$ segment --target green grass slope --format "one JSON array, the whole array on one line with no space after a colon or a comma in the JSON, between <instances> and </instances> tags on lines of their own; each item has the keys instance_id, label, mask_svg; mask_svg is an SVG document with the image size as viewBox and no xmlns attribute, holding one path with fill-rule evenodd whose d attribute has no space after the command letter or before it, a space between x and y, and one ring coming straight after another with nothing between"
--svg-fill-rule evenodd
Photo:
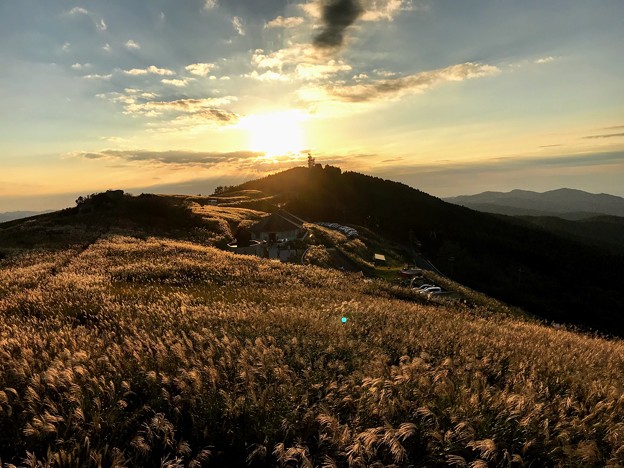
<instances>
[{"instance_id":1,"label":"green grass slope","mask_svg":"<svg viewBox=\"0 0 624 468\"><path fill-rule=\"evenodd\" d=\"M624 343L550 328L482 309L448 305L429 306L396 299L386 284L315 267L288 265L228 253L191 242L153 237L140 238L105 235L86 247L26 252L0 260L0 462L33 466L561 466L621 466L624 462Z\"/></svg>"}]
</instances>

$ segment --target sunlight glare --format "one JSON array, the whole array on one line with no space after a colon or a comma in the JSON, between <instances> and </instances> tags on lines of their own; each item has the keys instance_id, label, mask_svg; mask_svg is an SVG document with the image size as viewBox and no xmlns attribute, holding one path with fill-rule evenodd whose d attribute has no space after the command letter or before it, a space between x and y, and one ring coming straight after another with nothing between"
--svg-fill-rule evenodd
<instances>
[{"instance_id":1,"label":"sunlight glare","mask_svg":"<svg viewBox=\"0 0 624 468\"><path fill-rule=\"evenodd\" d=\"M305 116L302 112L295 110L264 114L258 114L245 117L241 122L241 126L246 129L249 135L249 149L253 151L263 152L267 157L298 153L306 148L301 124L305 120Z\"/></svg>"}]
</instances>

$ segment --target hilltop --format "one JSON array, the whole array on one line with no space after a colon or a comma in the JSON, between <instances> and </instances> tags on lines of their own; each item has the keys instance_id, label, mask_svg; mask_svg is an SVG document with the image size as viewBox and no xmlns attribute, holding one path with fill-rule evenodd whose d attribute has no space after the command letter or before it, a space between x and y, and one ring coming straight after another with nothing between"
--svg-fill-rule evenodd
<instances>
[{"instance_id":1,"label":"hilltop","mask_svg":"<svg viewBox=\"0 0 624 468\"><path fill-rule=\"evenodd\" d=\"M589 327L613 334L624 334L621 317L624 312L624 256L598 245L591 245L527 223L519 223L514 219L479 212L444 201L403 184L329 167L322 168L318 166L312 169L296 168L234 187L231 191L253 190L263 194L262 198L272 197L273 202L310 221L331 221L367 227L384 236L406 246L414 256L423 255L446 275L461 283L547 319ZM239 206L253 207L255 201L239 201Z\"/></svg>"}]
</instances>

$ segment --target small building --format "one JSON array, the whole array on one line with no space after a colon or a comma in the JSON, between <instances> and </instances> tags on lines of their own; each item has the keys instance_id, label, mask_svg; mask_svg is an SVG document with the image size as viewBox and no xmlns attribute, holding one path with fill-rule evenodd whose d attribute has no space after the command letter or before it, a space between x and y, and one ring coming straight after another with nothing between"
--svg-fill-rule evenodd
<instances>
[{"instance_id":1,"label":"small building","mask_svg":"<svg viewBox=\"0 0 624 468\"><path fill-rule=\"evenodd\" d=\"M280 210L263 218L257 223L250 228L253 239L262 241L263 240L269 243L275 243L281 240L294 240L298 238L302 238L305 234L304 221L294 215L283 210Z\"/></svg>"},{"instance_id":2,"label":"small building","mask_svg":"<svg viewBox=\"0 0 624 468\"><path fill-rule=\"evenodd\" d=\"M385 266L386 264L386 260L385 255L376 253L374 255L374 265L377 266Z\"/></svg>"}]
</instances>

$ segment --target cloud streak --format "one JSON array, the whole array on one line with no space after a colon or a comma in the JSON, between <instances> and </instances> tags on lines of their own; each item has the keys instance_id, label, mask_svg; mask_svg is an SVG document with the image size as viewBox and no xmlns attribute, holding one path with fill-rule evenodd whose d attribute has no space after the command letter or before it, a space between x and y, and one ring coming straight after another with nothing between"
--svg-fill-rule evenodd
<instances>
[{"instance_id":1,"label":"cloud streak","mask_svg":"<svg viewBox=\"0 0 624 468\"><path fill-rule=\"evenodd\" d=\"M71 153L70 156L77 157L89 160L110 160L123 161L133 163L140 163L162 165L207 166L214 166L218 164L244 162L263 156L263 153L248 151L222 152L198 152L178 150L162 151L155 151L142 149L132 150L119 150L108 149L100 151L83 151Z\"/></svg>"},{"instance_id":2,"label":"cloud streak","mask_svg":"<svg viewBox=\"0 0 624 468\"><path fill-rule=\"evenodd\" d=\"M391 79L386 79L352 85L336 85L327 87L327 92L333 97L343 101L355 103L395 99L407 94L420 93L440 83L452 81L457 82L477 78L496 75L501 71L495 66L468 62L451 66L444 68Z\"/></svg>"},{"instance_id":3,"label":"cloud streak","mask_svg":"<svg viewBox=\"0 0 624 468\"><path fill-rule=\"evenodd\" d=\"M165 79L160 81L164 84L169 85L177 87L186 87L191 79L193 78L186 78L182 79Z\"/></svg>"},{"instance_id":4,"label":"cloud streak","mask_svg":"<svg viewBox=\"0 0 624 468\"><path fill-rule=\"evenodd\" d=\"M234 112L221 108L237 101L235 97L229 96L214 98L181 99L169 101L156 101L150 100L156 96L152 93L142 93L138 90L127 88L124 93L114 92L96 96L117 103L121 103L124 107L124 114L148 117L159 117L167 113L183 115L197 123L211 121L223 125L230 125L238 122L240 116Z\"/></svg>"},{"instance_id":5,"label":"cloud streak","mask_svg":"<svg viewBox=\"0 0 624 468\"><path fill-rule=\"evenodd\" d=\"M143 69L136 68L128 70L124 70L124 73L130 75L134 75L134 76L151 74L164 76L168 76L175 75L174 71L167 69L159 68L153 65Z\"/></svg>"},{"instance_id":6,"label":"cloud streak","mask_svg":"<svg viewBox=\"0 0 624 468\"><path fill-rule=\"evenodd\" d=\"M611 138L624 137L624 133L610 133L612 134L592 135L583 137L582 139L600 139Z\"/></svg>"},{"instance_id":7,"label":"cloud streak","mask_svg":"<svg viewBox=\"0 0 624 468\"><path fill-rule=\"evenodd\" d=\"M379 21L384 20L389 21L393 21L395 17L401 12L406 11L412 11L416 9L423 10L428 10L427 6L422 6L416 7L411 0L368 0L364 5L365 12L360 19L363 21Z\"/></svg>"},{"instance_id":8,"label":"cloud streak","mask_svg":"<svg viewBox=\"0 0 624 468\"><path fill-rule=\"evenodd\" d=\"M72 16L81 15L90 15L90 12L86 9L82 7L75 7L73 8L67 12L67 14Z\"/></svg>"},{"instance_id":9,"label":"cloud streak","mask_svg":"<svg viewBox=\"0 0 624 468\"><path fill-rule=\"evenodd\" d=\"M231 24L232 22L232 27L234 28L238 35L243 36L245 36L246 33L243 25L243 21L240 17L236 16L235 15L232 19Z\"/></svg>"},{"instance_id":10,"label":"cloud streak","mask_svg":"<svg viewBox=\"0 0 624 468\"><path fill-rule=\"evenodd\" d=\"M299 26L304 23L304 18L300 17L287 17L279 16L265 24L265 28L293 28Z\"/></svg>"}]
</instances>

